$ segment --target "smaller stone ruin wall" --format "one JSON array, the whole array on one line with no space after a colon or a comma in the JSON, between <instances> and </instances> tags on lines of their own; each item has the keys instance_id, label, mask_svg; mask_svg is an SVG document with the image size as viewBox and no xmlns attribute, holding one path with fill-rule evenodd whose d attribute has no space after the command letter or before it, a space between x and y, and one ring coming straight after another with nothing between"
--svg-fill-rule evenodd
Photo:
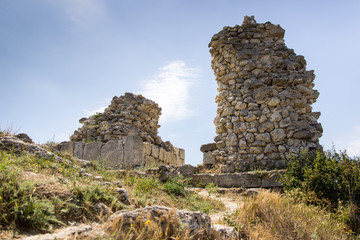
<instances>
[{"instance_id":1,"label":"smaller stone ruin wall","mask_svg":"<svg viewBox=\"0 0 360 240\"><path fill-rule=\"evenodd\" d=\"M173 146L169 141L165 142L157 135L159 126L158 121L161 114L161 108L153 101L145 98L141 95L137 95L126 92L124 96L114 97L111 103L103 113L98 113L87 118L83 118L78 121L84 125L76 130L70 138L71 142L63 142L58 147L60 151L69 153L80 159L101 161L106 166L117 168L127 168L155 163L160 163L178 165L184 164L185 160L185 154L184 150Z\"/></svg>"},{"instance_id":2,"label":"smaller stone ruin wall","mask_svg":"<svg viewBox=\"0 0 360 240\"><path fill-rule=\"evenodd\" d=\"M315 76L313 71L306 71L306 62L303 56L296 55L293 50L286 47L283 39L285 31L278 25L274 25L269 22L262 24L257 24L253 17L245 17L242 26L224 27L222 31L214 35L209 45L212 58L212 65L218 86L218 93L216 97L217 109L217 115L214 121L216 128L215 144L210 144L202 147L204 153L204 163L213 163L219 165L224 172L244 171L260 167L264 169L282 168L286 164L281 159L286 158L301 151L315 151L321 149L319 142L322 132L322 126L317 122L320 112L312 112L311 104L315 102L320 93L313 89Z\"/></svg>"},{"instance_id":3,"label":"smaller stone ruin wall","mask_svg":"<svg viewBox=\"0 0 360 240\"><path fill-rule=\"evenodd\" d=\"M84 125L73 133L75 134L70 137L71 141L100 141L105 142L111 140L117 140L129 135L137 135L141 137L143 141L161 146L163 143L161 139L158 135L158 121L161 114L161 108L153 101L145 98L141 95L137 95L130 93L127 93L123 96L113 98L110 105L105 110L103 113L98 113L88 118L83 118L78 121Z\"/></svg>"}]
</instances>

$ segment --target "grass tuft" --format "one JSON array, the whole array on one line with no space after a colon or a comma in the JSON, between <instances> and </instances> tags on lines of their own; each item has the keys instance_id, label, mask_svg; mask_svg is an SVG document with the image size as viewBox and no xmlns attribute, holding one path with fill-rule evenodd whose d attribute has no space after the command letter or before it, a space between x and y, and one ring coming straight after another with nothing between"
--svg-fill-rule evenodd
<instances>
[{"instance_id":1,"label":"grass tuft","mask_svg":"<svg viewBox=\"0 0 360 240\"><path fill-rule=\"evenodd\" d=\"M250 239L327 239L348 239L349 233L346 224L336 220L330 213L324 210L319 207L296 202L294 199L277 193L263 190L257 196L246 198L243 206L230 216L226 217L225 221L236 227Z\"/></svg>"}]
</instances>

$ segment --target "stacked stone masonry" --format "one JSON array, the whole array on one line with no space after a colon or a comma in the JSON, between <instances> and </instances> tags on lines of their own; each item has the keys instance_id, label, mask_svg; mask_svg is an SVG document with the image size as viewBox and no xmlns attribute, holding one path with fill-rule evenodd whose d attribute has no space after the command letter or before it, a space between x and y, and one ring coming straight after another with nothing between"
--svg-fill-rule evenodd
<instances>
[{"instance_id":1,"label":"stacked stone masonry","mask_svg":"<svg viewBox=\"0 0 360 240\"><path fill-rule=\"evenodd\" d=\"M141 95L137 95L130 93L125 93L125 96L114 97L109 107L105 109L104 113L98 113L88 118L83 118L78 121L84 125L82 127L75 131L71 137L71 141L101 141L103 142L111 140L116 140L120 139L124 136L133 135L139 135L144 141L159 145L163 144L161 138L157 135L159 126L158 121L161 114L161 108L153 101L145 98Z\"/></svg>"},{"instance_id":2,"label":"stacked stone masonry","mask_svg":"<svg viewBox=\"0 0 360 240\"><path fill-rule=\"evenodd\" d=\"M306 62L303 56L296 55L293 50L286 47L283 39L285 31L278 25L274 25L269 22L262 24L257 24L253 17L246 16L242 25L233 27L224 27L222 31L214 35L209 45L212 58L211 64L218 84L218 93L216 97L217 109L217 115L214 121L216 128L215 145L210 144L208 149L202 151L208 155L204 156L204 160L219 165L223 172L243 171L260 167L266 169L282 168L285 164L283 160L293 154L298 154L302 151L315 151L321 149L319 139L322 135L322 126L317 122L320 112L312 112L312 105L320 94L314 89L314 71L306 71Z\"/></svg>"},{"instance_id":3,"label":"stacked stone masonry","mask_svg":"<svg viewBox=\"0 0 360 240\"><path fill-rule=\"evenodd\" d=\"M106 166L118 168L127 168L149 164L156 162L168 164L179 165L184 164L185 154L184 150L173 146L169 141L165 142L157 135L159 126L158 121L161 114L161 108L153 101L145 98L141 95L137 95L126 92L124 96L114 97L110 105L105 109L103 113L98 113L87 118L83 118L78 121L83 124L70 138L71 142L63 142L58 146L61 152L68 152L80 159L102 161Z\"/></svg>"}]
</instances>

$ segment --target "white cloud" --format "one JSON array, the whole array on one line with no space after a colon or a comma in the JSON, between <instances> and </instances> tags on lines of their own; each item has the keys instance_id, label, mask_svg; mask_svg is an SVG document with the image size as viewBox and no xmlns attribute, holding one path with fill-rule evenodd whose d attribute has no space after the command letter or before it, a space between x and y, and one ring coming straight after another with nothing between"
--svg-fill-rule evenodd
<instances>
[{"instance_id":1,"label":"white cloud","mask_svg":"<svg viewBox=\"0 0 360 240\"><path fill-rule=\"evenodd\" d=\"M200 69L188 67L185 62L177 60L179 61L174 61L160 68L159 69L157 74L148 80L142 82L142 90L141 92L145 97L155 101L162 109L162 114L160 118L160 122L182 120L191 116L196 112L191 107L191 102L190 89L197 81L197 77Z\"/></svg>"},{"instance_id":2,"label":"white cloud","mask_svg":"<svg viewBox=\"0 0 360 240\"><path fill-rule=\"evenodd\" d=\"M353 134L349 136L347 136L338 141L336 141L334 142L335 146L336 149L341 150L346 150L347 153L351 156L360 156L360 126L354 126Z\"/></svg>"},{"instance_id":3,"label":"white cloud","mask_svg":"<svg viewBox=\"0 0 360 240\"><path fill-rule=\"evenodd\" d=\"M102 106L96 109L90 110L84 109L86 110L82 110L89 116L93 115L97 113L101 113L104 112L104 111L107 106Z\"/></svg>"},{"instance_id":4,"label":"white cloud","mask_svg":"<svg viewBox=\"0 0 360 240\"><path fill-rule=\"evenodd\" d=\"M99 113L103 113L106 108L110 105L112 99L111 98L107 98L104 100L106 103L106 105L103 105L94 109L91 110L85 109L82 111L85 113L89 116Z\"/></svg>"},{"instance_id":5,"label":"white cloud","mask_svg":"<svg viewBox=\"0 0 360 240\"><path fill-rule=\"evenodd\" d=\"M67 18L72 22L77 25L81 27L88 27L92 25L96 20L105 15L105 6L103 1L99 0L62 0L57 2L64 10Z\"/></svg>"}]
</instances>

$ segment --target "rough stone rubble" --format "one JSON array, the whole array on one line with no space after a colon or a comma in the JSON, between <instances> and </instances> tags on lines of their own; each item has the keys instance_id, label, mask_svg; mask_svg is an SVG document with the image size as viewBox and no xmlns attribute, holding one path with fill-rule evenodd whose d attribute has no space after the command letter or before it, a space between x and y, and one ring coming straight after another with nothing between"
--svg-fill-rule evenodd
<instances>
[{"instance_id":1,"label":"rough stone rubble","mask_svg":"<svg viewBox=\"0 0 360 240\"><path fill-rule=\"evenodd\" d=\"M217 109L217 115L214 121L216 128L215 144L210 144L203 146L204 158L204 164L218 164L223 172L243 171L260 167L265 169L284 168L284 161L280 158L286 158L301 151L315 151L321 149L319 142L322 132L322 126L317 122L320 112L312 112L312 105L319 95L318 91L313 90L315 76L313 71L307 71L305 57L295 54L293 49L287 48L283 39L285 31L280 26L269 23L257 24L254 18L245 16L242 26L227 27L213 36L209 45L212 58L211 64L218 84L218 93L216 97Z\"/></svg>"},{"instance_id":2,"label":"rough stone rubble","mask_svg":"<svg viewBox=\"0 0 360 240\"><path fill-rule=\"evenodd\" d=\"M137 95L126 92L124 96L114 97L110 105L105 109L103 113L98 113L87 118L80 119L79 122L83 124L70 138L72 142L64 142L59 145L59 150L63 152L69 152L79 159L92 160L98 160L107 166L117 168L129 168L158 162L168 164L180 165L184 164L185 158L185 150L174 147L169 141L165 142L157 135L159 126L158 121L161 114L161 108L153 101L145 98L141 95Z\"/></svg>"},{"instance_id":3,"label":"rough stone rubble","mask_svg":"<svg viewBox=\"0 0 360 240\"><path fill-rule=\"evenodd\" d=\"M110 140L117 140L129 135L138 135L145 141L160 146L162 142L161 138L157 135L159 126L158 121L161 114L161 108L153 101L145 98L141 95L137 95L130 93L125 93L125 96L115 97L112 99L111 104L107 107L103 113L98 113L87 118L83 118L78 121L84 125L82 127L75 131L71 137L71 141L97 141L106 142Z\"/></svg>"}]
</instances>

